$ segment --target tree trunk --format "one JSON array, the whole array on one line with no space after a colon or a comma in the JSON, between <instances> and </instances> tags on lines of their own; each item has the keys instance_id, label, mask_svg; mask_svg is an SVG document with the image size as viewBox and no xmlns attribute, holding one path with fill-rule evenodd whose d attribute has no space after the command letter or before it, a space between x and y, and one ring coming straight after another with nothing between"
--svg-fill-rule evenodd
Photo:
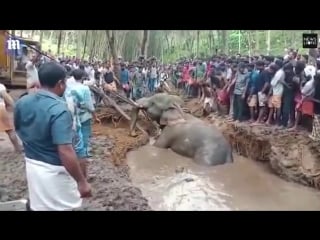
<instances>
[{"instance_id":1,"label":"tree trunk","mask_svg":"<svg viewBox=\"0 0 320 240\"><path fill-rule=\"evenodd\" d=\"M215 39L215 34L214 36L213 31L211 31L212 35L212 47L211 51L216 50L214 49L215 47L216 42Z\"/></svg>"},{"instance_id":2,"label":"tree trunk","mask_svg":"<svg viewBox=\"0 0 320 240\"><path fill-rule=\"evenodd\" d=\"M60 51L62 39L63 30L59 30L58 40L57 47L57 53L59 56L60 52Z\"/></svg>"},{"instance_id":3,"label":"tree trunk","mask_svg":"<svg viewBox=\"0 0 320 240\"><path fill-rule=\"evenodd\" d=\"M68 49L69 47L69 40L70 32L66 31L65 33L64 44L65 48Z\"/></svg>"},{"instance_id":4,"label":"tree trunk","mask_svg":"<svg viewBox=\"0 0 320 240\"><path fill-rule=\"evenodd\" d=\"M217 51L221 51L221 47L222 43L221 45L222 40L221 35L221 30L216 30L217 34L217 40L218 40L216 48L217 49L219 50Z\"/></svg>"},{"instance_id":5,"label":"tree trunk","mask_svg":"<svg viewBox=\"0 0 320 240\"><path fill-rule=\"evenodd\" d=\"M149 34L149 30L143 30L143 35L141 47L141 55L146 57L147 59L147 54L148 42Z\"/></svg>"},{"instance_id":6,"label":"tree trunk","mask_svg":"<svg viewBox=\"0 0 320 240\"><path fill-rule=\"evenodd\" d=\"M52 43L52 40L54 31L52 30L50 31L49 42Z\"/></svg>"},{"instance_id":7,"label":"tree trunk","mask_svg":"<svg viewBox=\"0 0 320 240\"><path fill-rule=\"evenodd\" d=\"M238 54L241 54L241 30L238 30Z\"/></svg>"},{"instance_id":8,"label":"tree trunk","mask_svg":"<svg viewBox=\"0 0 320 240\"><path fill-rule=\"evenodd\" d=\"M93 41L93 38L95 34L95 32L96 31L92 30L90 36L90 43L89 47L90 45L89 54L89 59L92 59L94 55L95 45ZM99 44L100 46L100 42L99 40Z\"/></svg>"},{"instance_id":9,"label":"tree trunk","mask_svg":"<svg viewBox=\"0 0 320 240\"><path fill-rule=\"evenodd\" d=\"M84 47L83 51L82 60L83 60L85 56L87 43L88 35L89 30L86 30L85 38L84 43Z\"/></svg>"},{"instance_id":10,"label":"tree trunk","mask_svg":"<svg viewBox=\"0 0 320 240\"><path fill-rule=\"evenodd\" d=\"M288 47L287 36L286 37L287 31L282 31L283 42L284 44L284 48L287 48ZM293 46L291 45L290 45L291 47Z\"/></svg>"},{"instance_id":11,"label":"tree trunk","mask_svg":"<svg viewBox=\"0 0 320 240\"><path fill-rule=\"evenodd\" d=\"M112 55L113 61L113 70L115 75L119 80L120 78L120 64L118 59L118 55L115 46L115 39L114 30L106 30L106 34L108 41L110 50Z\"/></svg>"},{"instance_id":12,"label":"tree trunk","mask_svg":"<svg viewBox=\"0 0 320 240\"><path fill-rule=\"evenodd\" d=\"M33 39L35 31L36 30L32 30L31 33L31 39Z\"/></svg>"},{"instance_id":13,"label":"tree trunk","mask_svg":"<svg viewBox=\"0 0 320 240\"><path fill-rule=\"evenodd\" d=\"M209 39L209 49L211 53L212 51L212 44L213 36L212 31L209 31L208 37Z\"/></svg>"},{"instance_id":14,"label":"tree trunk","mask_svg":"<svg viewBox=\"0 0 320 240\"><path fill-rule=\"evenodd\" d=\"M196 52L196 56L199 57L199 46L200 34L200 30L197 30L197 41Z\"/></svg>"},{"instance_id":15,"label":"tree trunk","mask_svg":"<svg viewBox=\"0 0 320 240\"><path fill-rule=\"evenodd\" d=\"M248 32L247 30L247 34L248 48L248 54L250 58L252 54L252 37L250 29Z\"/></svg>"},{"instance_id":16,"label":"tree trunk","mask_svg":"<svg viewBox=\"0 0 320 240\"><path fill-rule=\"evenodd\" d=\"M227 35L227 30L222 30L222 37L221 35L222 39L222 53L225 54L226 54L228 50Z\"/></svg>"},{"instance_id":17,"label":"tree trunk","mask_svg":"<svg viewBox=\"0 0 320 240\"><path fill-rule=\"evenodd\" d=\"M259 54L260 45L259 42L260 42L259 39L259 32L257 29L255 32L255 39L256 37L255 44L255 54Z\"/></svg>"},{"instance_id":18,"label":"tree trunk","mask_svg":"<svg viewBox=\"0 0 320 240\"><path fill-rule=\"evenodd\" d=\"M296 35L296 31L292 31L291 36L291 41L292 45L296 50L297 46L297 42L296 39L297 39Z\"/></svg>"},{"instance_id":19,"label":"tree trunk","mask_svg":"<svg viewBox=\"0 0 320 240\"><path fill-rule=\"evenodd\" d=\"M229 54L229 43L228 38L229 40L229 34L228 30L225 30L225 48L226 54Z\"/></svg>"},{"instance_id":20,"label":"tree trunk","mask_svg":"<svg viewBox=\"0 0 320 240\"><path fill-rule=\"evenodd\" d=\"M317 48L313 49L315 48L312 48L310 49L309 50L308 65L312 65L316 67L317 69L317 59L316 61L318 53L318 52ZM311 33L313 33L316 31L312 30L311 29Z\"/></svg>"},{"instance_id":21,"label":"tree trunk","mask_svg":"<svg viewBox=\"0 0 320 240\"><path fill-rule=\"evenodd\" d=\"M43 39L44 31L42 30L40 30L40 36L39 41L41 47Z\"/></svg>"},{"instance_id":22,"label":"tree trunk","mask_svg":"<svg viewBox=\"0 0 320 240\"><path fill-rule=\"evenodd\" d=\"M266 35L266 39L267 51L267 55L270 55L271 45L270 47L271 37L271 30L268 30Z\"/></svg>"},{"instance_id":23,"label":"tree trunk","mask_svg":"<svg viewBox=\"0 0 320 240\"><path fill-rule=\"evenodd\" d=\"M81 54L81 43L82 37L81 39L82 33L82 32L80 29L78 32L77 30L76 45L76 57L79 58L80 58Z\"/></svg>"}]
</instances>

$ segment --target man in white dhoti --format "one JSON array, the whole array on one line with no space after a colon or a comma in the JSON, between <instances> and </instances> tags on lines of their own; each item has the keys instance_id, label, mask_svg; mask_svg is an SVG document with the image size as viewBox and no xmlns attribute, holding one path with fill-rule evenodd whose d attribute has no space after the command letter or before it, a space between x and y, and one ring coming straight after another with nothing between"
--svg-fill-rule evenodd
<instances>
[{"instance_id":1,"label":"man in white dhoti","mask_svg":"<svg viewBox=\"0 0 320 240\"><path fill-rule=\"evenodd\" d=\"M15 128L24 146L26 165L26 172L31 210L36 211L61 211L72 210L80 207L82 203L82 198L91 196L91 188L84 176L80 168L79 162L73 147L74 135L72 130L73 124L72 116L65 101L61 98L66 88L66 70L61 66L54 62L49 62L42 65L39 70L39 78L42 88L34 94L27 95L17 101L14 114L14 122Z\"/></svg>"}]
</instances>

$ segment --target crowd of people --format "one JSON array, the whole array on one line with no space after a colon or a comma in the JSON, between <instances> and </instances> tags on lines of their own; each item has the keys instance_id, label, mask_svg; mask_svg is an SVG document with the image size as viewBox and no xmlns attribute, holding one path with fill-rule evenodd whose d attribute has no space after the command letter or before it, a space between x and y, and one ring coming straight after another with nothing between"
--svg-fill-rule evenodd
<instances>
[{"instance_id":1,"label":"crowd of people","mask_svg":"<svg viewBox=\"0 0 320 240\"><path fill-rule=\"evenodd\" d=\"M320 66L320 60L317 61L317 66L308 65L308 55L301 55L292 49L286 56L259 56L253 57L237 55L229 57L225 55L215 56L209 59L205 59L192 61L184 59L171 67L172 79L175 85L184 91L185 95L192 97L198 97L200 102L204 103L204 113L215 112L221 115L226 114L230 121L241 122L247 121L250 124L257 125L264 124L269 126L274 125L280 129L297 130L301 121L301 117L306 115L313 118L313 129L310 137L316 140L320 140L319 126L320 102L320 75L318 70Z\"/></svg>"},{"instance_id":2,"label":"crowd of people","mask_svg":"<svg viewBox=\"0 0 320 240\"><path fill-rule=\"evenodd\" d=\"M100 121L95 114L95 106L99 104L100 99L93 95L88 86L94 85L104 90L106 94L121 91L129 98L136 100L163 90L161 86L166 85L169 91L169 81L187 97L196 98L202 103L204 114L216 113L228 117L230 121L241 122L257 125L261 124L274 125L283 129L296 130L303 115L313 116L313 127L310 137L314 140L320 141L320 74L316 69L320 67L320 60L317 66L308 65L308 56L299 54L292 50L285 56L256 56L258 57L217 55L207 59L183 59L173 64L160 64L156 58L147 59L140 57L137 61L129 63L119 59L120 68L116 69L109 61L84 61L74 58L66 57L58 58L34 55L26 62L27 80L27 92L14 104L4 85L0 84L0 131L6 131L17 152L22 152L16 134L22 139L26 163L26 168L30 201L30 210L71 210L81 206L81 198L91 196L91 188L87 180L87 167L90 157L90 140L92 121ZM14 108L14 123L10 120L7 111L8 107Z\"/></svg>"},{"instance_id":3,"label":"crowd of people","mask_svg":"<svg viewBox=\"0 0 320 240\"><path fill-rule=\"evenodd\" d=\"M83 61L74 57L65 56L67 57L63 57L55 58L57 62L58 62L66 68L68 75L69 75L76 69L81 69L84 73L84 85L95 85L99 87L101 86L106 92L115 91L119 90L119 88L125 92L127 97L135 100L147 95L153 94L164 80L168 78L167 71L165 71L164 66L157 61L156 58L151 58L147 60L141 57L136 61L130 63L123 61L122 57L117 58L120 65L120 73L118 77L116 76L114 66L108 61L103 62L98 60L94 61ZM38 66L44 63L53 60L45 57L41 57Z\"/></svg>"}]
</instances>

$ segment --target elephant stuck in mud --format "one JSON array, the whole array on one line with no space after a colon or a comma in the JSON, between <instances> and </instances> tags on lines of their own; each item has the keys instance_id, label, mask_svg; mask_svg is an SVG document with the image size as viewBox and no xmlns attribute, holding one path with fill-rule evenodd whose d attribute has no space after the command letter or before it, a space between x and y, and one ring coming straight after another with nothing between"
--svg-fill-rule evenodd
<instances>
[{"instance_id":1,"label":"elephant stuck in mud","mask_svg":"<svg viewBox=\"0 0 320 240\"><path fill-rule=\"evenodd\" d=\"M158 93L149 97L145 97L140 99L136 102L139 107L134 107L132 111L131 121L130 128L130 136L137 136L135 130L138 117L140 110L144 110L147 114L149 118L153 121L157 122L162 129L165 126L162 123L161 119L165 112L171 109L176 109L180 116L180 118L183 118L183 111L181 107L184 102L179 96L167 94L168 93Z\"/></svg>"},{"instance_id":2,"label":"elephant stuck in mud","mask_svg":"<svg viewBox=\"0 0 320 240\"><path fill-rule=\"evenodd\" d=\"M201 120L189 114L185 114L184 119L181 119L178 113L173 110L168 110L162 118L162 120L166 122L166 126L159 137L154 144L154 146L162 148L169 148L180 155L191 158L197 163L204 165L209 165L211 166L224 164L233 162L233 155L231 146L219 130L213 126L210 126Z\"/></svg>"},{"instance_id":3,"label":"elephant stuck in mud","mask_svg":"<svg viewBox=\"0 0 320 240\"><path fill-rule=\"evenodd\" d=\"M143 98L137 101L140 107L135 108L132 115L132 120L130 128L130 132L131 136L135 136L135 131L134 131L138 115L140 109L144 109L150 118L158 123L161 127L162 131L159 137L156 141L154 145L161 148L170 148L176 153L186 157L193 158L197 163L211 166L234 162L231 146L219 130L213 126L208 125L200 119L196 118L190 114L185 114L182 109L183 100L180 97L163 93L159 93L147 98Z\"/></svg>"}]
</instances>

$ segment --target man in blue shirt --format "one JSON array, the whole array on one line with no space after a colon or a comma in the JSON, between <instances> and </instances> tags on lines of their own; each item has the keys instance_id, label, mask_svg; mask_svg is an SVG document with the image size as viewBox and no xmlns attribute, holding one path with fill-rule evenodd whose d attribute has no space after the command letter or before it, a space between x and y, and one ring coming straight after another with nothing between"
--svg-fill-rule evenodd
<instances>
[{"instance_id":1,"label":"man in blue shirt","mask_svg":"<svg viewBox=\"0 0 320 240\"><path fill-rule=\"evenodd\" d=\"M129 98L130 96L129 78L129 73L128 68L127 70L125 64L121 64L121 66L120 81L123 91L125 92L127 97Z\"/></svg>"},{"instance_id":2,"label":"man in blue shirt","mask_svg":"<svg viewBox=\"0 0 320 240\"><path fill-rule=\"evenodd\" d=\"M73 147L73 119L65 101L61 98L66 88L66 73L64 68L60 65L54 62L42 64L39 70L39 78L42 88L36 93L26 95L17 101L14 113L14 122L16 131L23 143L25 152L26 168L26 172L30 202L30 207L32 211L50 210L57 211L70 210L80 207L82 202L81 197L87 197L91 196L91 188L82 173L79 162Z\"/></svg>"},{"instance_id":3,"label":"man in blue shirt","mask_svg":"<svg viewBox=\"0 0 320 240\"><path fill-rule=\"evenodd\" d=\"M67 86L64 95L68 108L72 115L73 123L72 130L73 128L74 136L73 145L79 160L80 160L80 166L82 170L85 177L87 177L87 160L88 156L87 151L87 146L84 142L84 138L83 129L80 116L80 109L78 108L84 101L83 92L83 88L87 88L88 92L88 97L93 109L93 105L88 86L84 86L80 81L83 81L84 71L76 68L73 72L73 77L75 81L67 81L66 84ZM91 113L89 117L91 118Z\"/></svg>"},{"instance_id":4,"label":"man in blue shirt","mask_svg":"<svg viewBox=\"0 0 320 240\"><path fill-rule=\"evenodd\" d=\"M101 121L96 117L94 105L92 100L91 93L89 87L82 83L83 71L79 69L74 70L73 75L75 81L67 84L67 89L64 97L71 96L75 105L75 120L77 121L79 140L80 140L77 145L76 152L82 161L81 162L81 166L83 171L86 177L86 160L89 156L89 143L92 132L91 125L92 127L92 119L96 120L97 122Z\"/></svg>"},{"instance_id":5,"label":"man in blue shirt","mask_svg":"<svg viewBox=\"0 0 320 240\"><path fill-rule=\"evenodd\" d=\"M264 62L259 60L256 64L256 68L258 69L259 73L259 75L255 82L254 91L254 95L257 95L258 105L258 117L255 123L256 124L264 123L263 122L263 118L266 112L267 112L268 104L267 105L268 99L268 95L270 88L270 82L276 71L276 66L275 64L271 64L266 70L264 67Z\"/></svg>"},{"instance_id":6,"label":"man in blue shirt","mask_svg":"<svg viewBox=\"0 0 320 240\"><path fill-rule=\"evenodd\" d=\"M250 111L250 121L252 124L255 120L255 113L257 106L257 96L258 95L254 94L254 87L259 76L259 72L256 70L255 69L255 65L252 63L251 62L248 66L249 78L246 89L246 94L248 97L248 99L247 100Z\"/></svg>"}]
</instances>

